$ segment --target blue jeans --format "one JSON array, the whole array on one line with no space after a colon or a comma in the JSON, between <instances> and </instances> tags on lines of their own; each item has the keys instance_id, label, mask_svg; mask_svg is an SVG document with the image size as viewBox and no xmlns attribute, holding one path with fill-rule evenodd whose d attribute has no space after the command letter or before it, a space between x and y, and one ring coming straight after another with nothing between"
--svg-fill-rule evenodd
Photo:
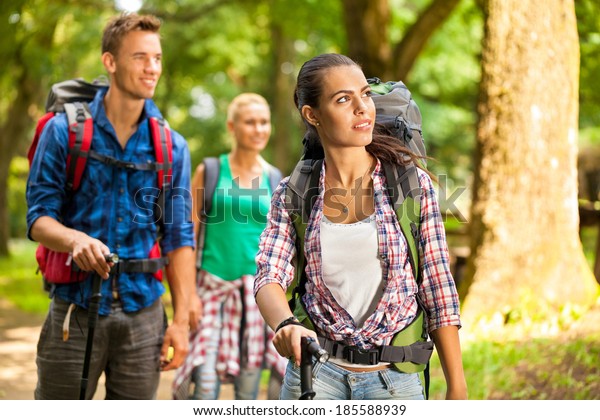
<instances>
[{"instance_id":1,"label":"blue jeans","mask_svg":"<svg viewBox=\"0 0 600 420\"><path fill-rule=\"evenodd\" d=\"M155 399L160 377L160 352L166 326L166 317L162 303L159 299L150 306L134 313L125 313L118 301L113 303L109 316L100 316L95 327L86 395L86 399L91 399L95 393L100 376L104 373L106 380L106 399ZM68 341L63 341L62 326L70 304L54 296L39 338L36 361L38 370L38 380L34 399L79 399L79 394L88 334L88 312L79 307L73 311L70 318L70 335Z\"/></svg>"},{"instance_id":2,"label":"blue jeans","mask_svg":"<svg viewBox=\"0 0 600 420\"><path fill-rule=\"evenodd\" d=\"M206 344L206 350L205 363L195 368L192 373L192 381L194 384L194 391L190 399L203 400L217 400L219 397L221 382L216 370L217 360L219 349L219 336L221 331L223 310L222 306L211 330L210 339ZM261 374L261 369L247 369L242 367L239 374L234 381L235 400L256 400L258 396Z\"/></svg>"},{"instance_id":3,"label":"blue jeans","mask_svg":"<svg viewBox=\"0 0 600 420\"><path fill-rule=\"evenodd\" d=\"M352 372L330 362L324 364L317 362L313 368L313 390L316 394L314 399L327 400L388 400L392 399L407 400L424 400L423 389L418 374L406 374L392 368L369 372ZM287 367L281 390L280 399L285 400L299 399L301 392L300 368L290 362Z\"/></svg>"}]
</instances>

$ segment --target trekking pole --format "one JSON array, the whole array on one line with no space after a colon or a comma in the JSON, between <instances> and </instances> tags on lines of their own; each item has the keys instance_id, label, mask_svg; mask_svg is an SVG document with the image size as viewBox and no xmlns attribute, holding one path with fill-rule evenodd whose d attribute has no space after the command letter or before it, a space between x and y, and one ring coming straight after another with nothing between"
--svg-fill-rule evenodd
<instances>
[{"instance_id":1,"label":"trekking pole","mask_svg":"<svg viewBox=\"0 0 600 420\"><path fill-rule=\"evenodd\" d=\"M90 298L90 302L88 312L88 333L84 361L83 369L80 387L80 399L85 401L89 375L89 370L93 344L93 338L98 317L101 298L101 289L102 279L98 273L94 272L92 280L92 294ZM106 262L118 263L119 259L117 254L112 253L105 256Z\"/></svg>"},{"instance_id":2,"label":"trekking pole","mask_svg":"<svg viewBox=\"0 0 600 420\"><path fill-rule=\"evenodd\" d=\"M316 394L312 388L312 372L313 370L312 359L313 355L319 362L324 363L329 359L329 353L321 348L317 340L312 337L301 337L301 361L300 365L301 387L301 393L300 400L312 400Z\"/></svg>"}]
</instances>

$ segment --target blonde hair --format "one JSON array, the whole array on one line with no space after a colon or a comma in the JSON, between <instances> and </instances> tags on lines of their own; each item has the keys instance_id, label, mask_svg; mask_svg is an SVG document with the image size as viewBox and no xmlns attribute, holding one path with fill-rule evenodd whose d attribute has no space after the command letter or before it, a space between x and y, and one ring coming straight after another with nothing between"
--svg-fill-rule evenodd
<instances>
[{"instance_id":1,"label":"blonde hair","mask_svg":"<svg viewBox=\"0 0 600 420\"><path fill-rule=\"evenodd\" d=\"M266 99L262 96L258 94L254 93L242 93L234 98L228 106L227 113L227 122L234 122L238 115L240 108L251 104L258 104L265 105L267 109L271 110Z\"/></svg>"}]
</instances>

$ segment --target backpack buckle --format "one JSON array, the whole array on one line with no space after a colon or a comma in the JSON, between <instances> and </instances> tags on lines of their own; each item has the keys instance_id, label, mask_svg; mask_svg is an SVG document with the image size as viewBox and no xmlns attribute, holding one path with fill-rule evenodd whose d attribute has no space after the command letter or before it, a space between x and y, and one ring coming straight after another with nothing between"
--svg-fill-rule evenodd
<instances>
[{"instance_id":1,"label":"backpack buckle","mask_svg":"<svg viewBox=\"0 0 600 420\"><path fill-rule=\"evenodd\" d=\"M346 346L343 351L343 358L347 360L349 363L358 364L375 365L379 363L379 350L377 349L362 350L356 346Z\"/></svg>"}]
</instances>

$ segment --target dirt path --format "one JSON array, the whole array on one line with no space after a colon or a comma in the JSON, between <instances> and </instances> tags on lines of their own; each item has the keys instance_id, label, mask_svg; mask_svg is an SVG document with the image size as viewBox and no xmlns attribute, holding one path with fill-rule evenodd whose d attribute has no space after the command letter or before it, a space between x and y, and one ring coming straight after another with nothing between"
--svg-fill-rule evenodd
<instances>
[{"instance_id":1,"label":"dirt path","mask_svg":"<svg viewBox=\"0 0 600 420\"><path fill-rule=\"evenodd\" d=\"M0 298L0 400L32 400L37 378L35 359L36 347L41 326L44 320L43 316L29 314L21 311L4 299ZM174 371L162 373L158 394L158 399L163 400L171 399L170 387L174 376ZM221 391L221 399L233 399L232 385L224 385ZM104 399L104 394L103 386L99 385L95 399ZM263 391L259 398L266 398Z\"/></svg>"},{"instance_id":2,"label":"dirt path","mask_svg":"<svg viewBox=\"0 0 600 420\"><path fill-rule=\"evenodd\" d=\"M27 400L32 399L37 377L35 361L35 349L43 317L23 313L17 309L4 299L0 299L0 399L13 400Z\"/></svg>"}]
</instances>

